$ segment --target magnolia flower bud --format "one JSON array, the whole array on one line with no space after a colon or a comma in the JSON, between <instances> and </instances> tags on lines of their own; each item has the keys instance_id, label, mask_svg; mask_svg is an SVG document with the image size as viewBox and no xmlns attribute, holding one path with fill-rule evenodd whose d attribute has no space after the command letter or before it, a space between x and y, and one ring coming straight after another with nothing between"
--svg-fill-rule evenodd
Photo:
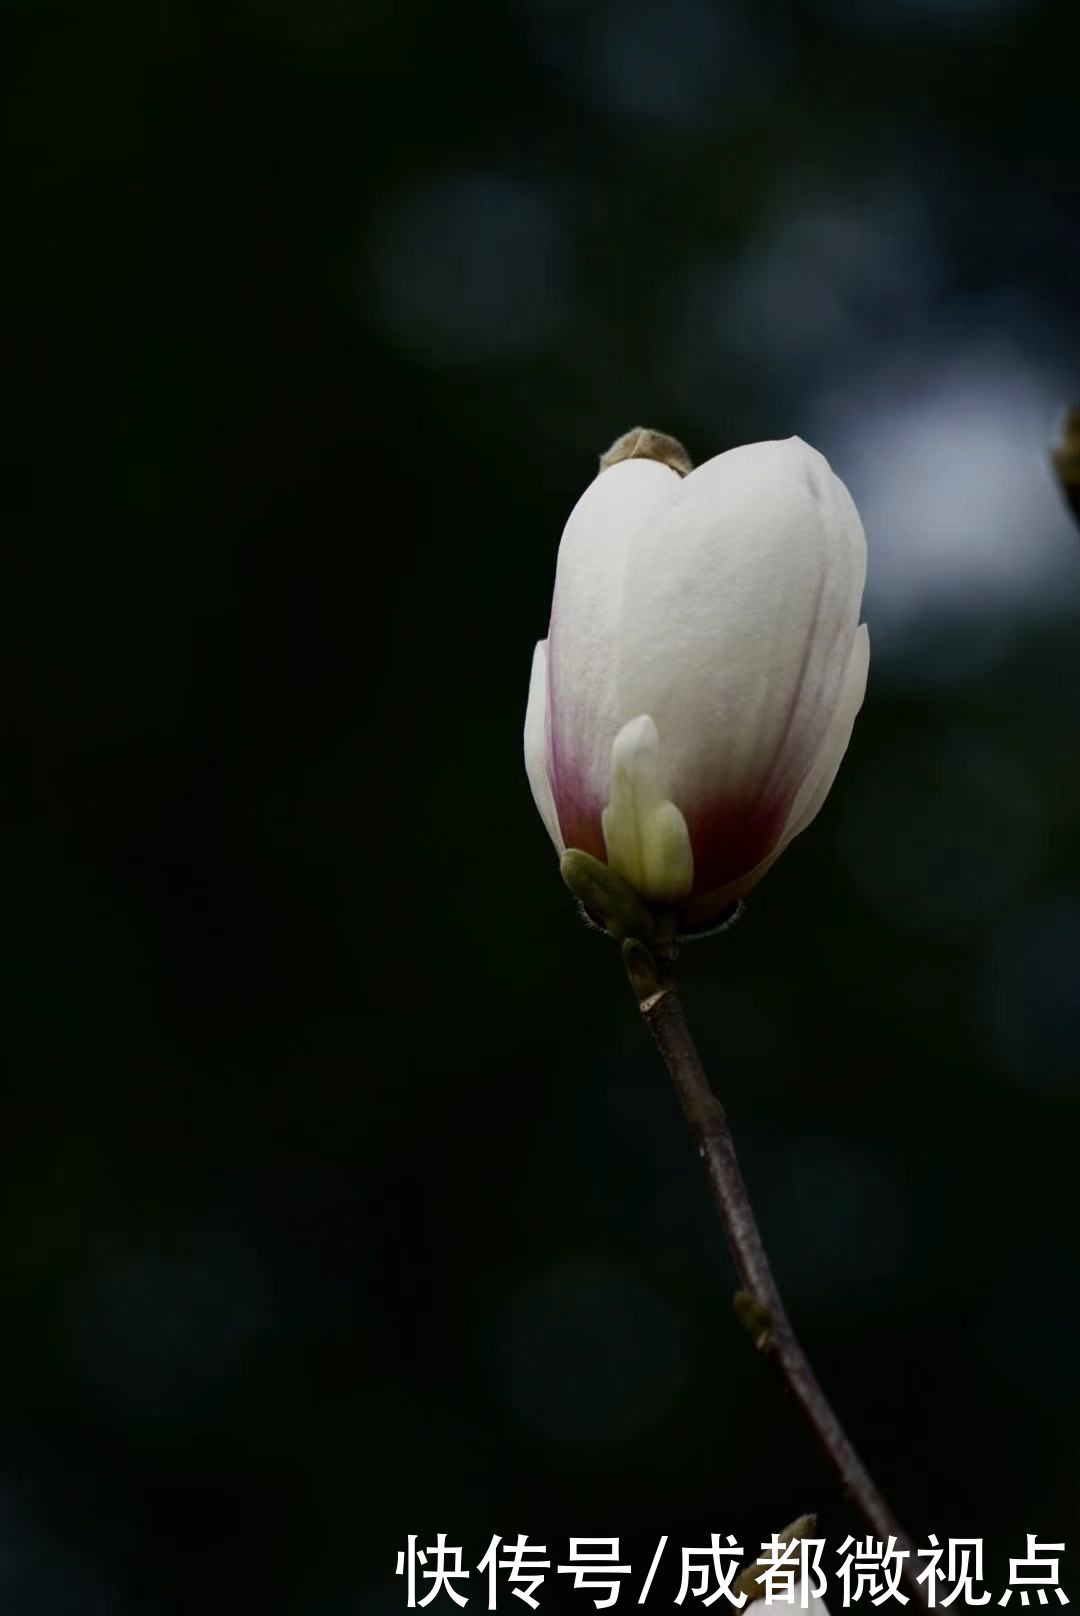
<instances>
[{"instance_id":1,"label":"magnolia flower bud","mask_svg":"<svg viewBox=\"0 0 1080 1616\"><path fill-rule=\"evenodd\" d=\"M753 887L790 841L816 817L837 772L864 696L869 656L868 630L858 624L867 555L862 525L849 493L821 455L797 438L730 449L683 476L676 456L654 457L644 432L628 456L606 463L573 509L561 540L548 639L536 646L525 726L525 760L534 799L557 850L579 849L608 864L649 903L675 906L683 928L703 927Z\"/></svg>"}]
</instances>

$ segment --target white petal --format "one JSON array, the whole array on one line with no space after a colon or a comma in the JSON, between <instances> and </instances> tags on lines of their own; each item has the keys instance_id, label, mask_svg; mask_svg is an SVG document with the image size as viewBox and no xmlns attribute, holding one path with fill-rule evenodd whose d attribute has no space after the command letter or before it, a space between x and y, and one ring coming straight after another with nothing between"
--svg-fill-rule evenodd
<instances>
[{"instance_id":1,"label":"white petal","mask_svg":"<svg viewBox=\"0 0 1080 1616\"><path fill-rule=\"evenodd\" d=\"M633 537L658 523L659 515L673 500L682 481L672 468L651 460L633 458L606 469L588 487L569 517L560 546L548 643L551 752L551 782L567 844L602 856L600 813L607 800L612 743L622 723L648 708L638 707L619 716L616 687L618 649L622 633L623 577Z\"/></svg>"},{"instance_id":2,"label":"white petal","mask_svg":"<svg viewBox=\"0 0 1080 1616\"><path fill-rule=\"evenodd\" d=\"M770 841L823 745L852 649L865 573L865 539L854 504L822 456L797 439L736 448L707 462L675 485L670 497L635 528L629 547L617 640L615 716L620 723L643 711L653 715L670 763L670 792L689 822L701 879L705 877L694 820L730 803Z\"/></svg>"},{"instance_id":3,"label":"white petal","mask_svg":"<svg viewBox=\"0 0 1080 1616\"><path fill-rule=\"evenodd\" d=\"M610 800L602 814L602 828L609 864L644 897L658 902L673 902L687 895L693 883L693 858L686 823L678 808L666 795L660 756L660 740L655 723L648 715L639 715L620 729L612 747Z\"/></svg>"},{"instance_id":4,"label":"white petal","mask_svg":"<svg viewBox=\"0 0 1080 1616\"><path fill-rule=\"evenodd\" d=\"M533 657L524 733L524 750L526 769L534 800L553 843L560 854L565 850L548 774L547 699L547 666L546 641L536 644Z\"/></svg>"},{"instance_id":5,"label":"white petal","mask_svg":"<svg viewBox=\"0 0 1080 1616\"><path fill-rule=\"evenodd\" d=\"M848 747L856 718L864 700L869 664L869 638L866 624L858 629L846 671L839 701L817 759L797 795L781 839L781 849L808 827L824 803Z\"/></svg>"}]
</instances>

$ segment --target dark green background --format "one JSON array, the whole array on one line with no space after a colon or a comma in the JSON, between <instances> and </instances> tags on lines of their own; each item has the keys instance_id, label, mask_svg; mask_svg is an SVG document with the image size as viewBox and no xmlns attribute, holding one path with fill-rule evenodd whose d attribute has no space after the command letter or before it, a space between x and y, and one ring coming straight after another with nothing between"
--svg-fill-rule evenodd
<instances>
[{"instance_id":1,"label":"dark green background","mask_svg":"<svg viewBox=\"0 0 1080 1616\"><path fill-rule=\"evenodd\" d=\"M922 436L900 430L896 497L869 503L871 686L849 758L822 818L771 873L737 932L686 954L687 1007L731 1115L780 1280L823 1381L911 1532L984 1536L997 1556L1022 1553L1028 1530L1078 1550L1080 1026L1080 558L1038 447L1006 512L1012 428L1049 442L1056 422L996 385L1003 370L1075 377L1080 242L1076 7L1005 0L670 6L249 0L204 4L4 0L2 340L10 410L2 441L3 1075L0 1100L0 1608L20 1616L237 1611L384 1616L405 1606L393 1562L407 1535L448 1531L475 1565L493 1533L539 1537L561 1563L569 1535L619 1534L637 1570L619 1605L633 1605L657 1534L688 1545L729 1530L748 1546L809 1507L834 1547L855 1524L800 1424L731 1317L732 1276L677 1109L607 944L578 926L523 778L520 735L531 648L544 631L559 532L606 442L638 419L681 434L699 459L746 439L803 433L864 500L868 472L832 419L872 427L886 471L894 402L936 393L970 343L983 355ZM900 614L874 553L903 568L913 521L934 556L971 544L941 592L911 559L912 608ZM978 557L989 519L1012 562L991 590ZM927 455L953 525L921 514ZM554 1574L540 1609L592 1610ZM998 422L973 451L961 398ZM1027 589L1039 543L1053 549L1052 582Z\"/></svg>"}]
</instances>

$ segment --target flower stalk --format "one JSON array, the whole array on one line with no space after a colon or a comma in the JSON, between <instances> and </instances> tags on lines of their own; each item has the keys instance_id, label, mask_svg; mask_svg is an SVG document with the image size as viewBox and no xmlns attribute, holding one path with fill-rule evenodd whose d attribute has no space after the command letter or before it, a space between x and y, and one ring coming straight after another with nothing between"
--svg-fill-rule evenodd
<instances>
[{"instance_id":1,"label":"flower stalk","mask_svg":"<svg viewBox=\"0 0 1080 1616\"><path fill-rule=\"evenodd\" d=\"M629 938L622 943L623 962L642 1015L672 1079L698 1156L704 1165L712 1200L722 1222L742 1288L735 1296L735 1310L758 1350L775 1365L845 1490L875 1536L886 1542L891 1537L905 1558L904 1581L916 1609L927 1609L923 1589L916 1579L912 1545L845 1432L824 1393L791 1324L771 1268L736 1155L732 1134L724 1108L709 1083L674 984L670 962L659 962L641 942Z\"/></svg>"}]
</instances>

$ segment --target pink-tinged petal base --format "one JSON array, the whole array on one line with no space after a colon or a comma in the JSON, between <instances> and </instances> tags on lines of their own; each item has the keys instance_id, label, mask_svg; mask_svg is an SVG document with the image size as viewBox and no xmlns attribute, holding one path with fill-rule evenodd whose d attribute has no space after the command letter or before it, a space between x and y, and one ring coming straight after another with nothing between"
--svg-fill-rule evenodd
<instances>
[{"instance_id":1,"label":"pink-tinged petal base","mask_svg":"<svg viewBox=\"0 0 1080 1616\"><path fill-rule=\"evenodd\" d=\"M565 764L552 774L559 824L566 847L580 850L590 854L603 862L607 862L602 826L603 805L592 793L584 777Z\"/></svg>"},{"instance_id":2,"label":"pink-tinged petal base","mask_svg":"<svg viewBox=\"0 0 1080 1616\"><path fill-rule=\"evenodd\" d=\"M694 896L728 887L756 867L776 845L787 819L790 803L783 801L768 805L750 801L728 800L687 815L695 866Z\"/></svg>"},{"instance_id":3,"label":"pink-tinged petal base","mask_svg":"<svg viewBox=\"0 0 1080 1616\"><path fill-rule=\"evenodd\" d=\"M864 698L869 664L869 637L866 625L859 626L843 679L840 697L815 762L783 815L779 829L767 829L768 819L758 813L747 813L743 826L752 832L743 844L747 861L736 874L726 874L722 851L726 815L719 812L696 818L690 825L695 861L694 892L680 908L680 925L689 930L708 924L756 885L792 840L808 827L822 807L849 744L854 724ZM740 828L736 822L726 825L734 845L739 844ZM729 807L728 814L738 820L738 809ZM755 845L765 847L754 859ZM756 844L757 831L766 839Z\"/></svg>"}]
</instances>

